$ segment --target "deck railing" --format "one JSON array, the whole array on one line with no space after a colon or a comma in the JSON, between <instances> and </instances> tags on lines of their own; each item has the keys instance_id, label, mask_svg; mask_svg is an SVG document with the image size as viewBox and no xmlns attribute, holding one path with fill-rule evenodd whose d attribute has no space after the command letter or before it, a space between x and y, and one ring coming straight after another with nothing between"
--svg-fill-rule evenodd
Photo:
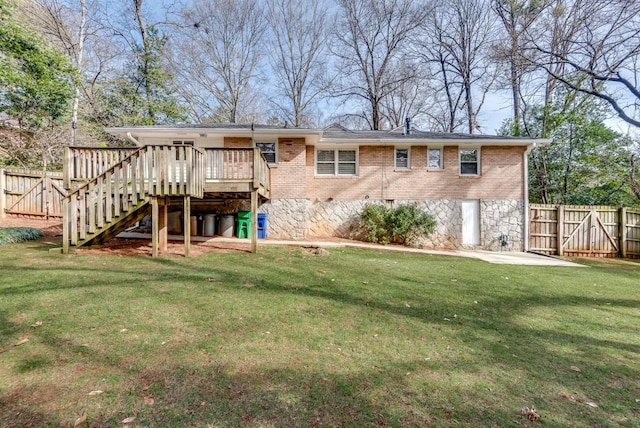
<instances>
[{"instance_id":1,"label":"deck railing","mask_svg":"<svg viewBox=\"0 0 640 428\"><path fill-rule=\"evenodd\" d=\"M70 189L79 183L98 176L114 165L118 163L139 149L137 148L109 148L87 147L69 147L65 149L63 175L63 184L66 189Z\"/></svg>"},{"instance_id":2,"label":"deck railing","mask_svg":"<svg viewBox=\"0 0 640 428\"><path fill-rule=\"evenodd\" d=\"M198 149L188 146L153 145L140 148L107 148L69 147L65 152L65 164L63 182L65 188L72 189L83 185L139 151L143 151L145 155L139 155L135 157L138 164L134 173L147 187L152 195L189 195L198 197L198 191L202 186L201 181L212 182L236 182L240 181L253 182L254 188L269 189L270 183L269 167L259 148L214 148Z\"/></svg>"},{"instance_id":3,"label":"deck railing","mask_svg":"<svg viewBox=\"0 0 640 428\"><path fill-rule=\"evenodd\" d=\"M262 187L269 190L270 180L269 168L266 161L259 148L205 148L205 178L206 182L237 181L252 181L254 188Z\"/></svg>"},{"instance_id":4,"label":"deck railing","mask_svg":"<svg viewBox=\"0 0 640 428\"><path fill-rule=\"evenodd\" d=\"M269 190L269 168L259 149L228 149L220 148L203 150L188 146L153 145L135 149L103 149L70 147L65 150L64 184L68 191L63 203L63 229L65 253L69 246L81 245L143 206L153 197L174 196L189 196L203 199L205 185L214 184L209 191L215 191L216 182L243 182L247 184L246 188L257 190L264 196Z\"/></svg>"},{"instance_id":5,"label":"deck railing","mask_svg":"<svg viewBox=\"0 0 640 428\"><path fill-rule=\"evenodd\" d=\"M70 245L77 245L91 234L97 233L122 215L136 209L151 196L168 196L181 195L202 198L204 190L203 168L204 154L199 150L186 146L146 146L131 153L95 177L89 177L81 184L70 191L63 203L63 230L65 249ZM102 161L94 157L97 161L84 171L96 171ZM78 183L80 177L74 177L65 171L65 176L72 182ZM69 159L73 159L73 153L65 153ZM88 158L80 157L81 162Z\"/></svg>"}]
</instances>

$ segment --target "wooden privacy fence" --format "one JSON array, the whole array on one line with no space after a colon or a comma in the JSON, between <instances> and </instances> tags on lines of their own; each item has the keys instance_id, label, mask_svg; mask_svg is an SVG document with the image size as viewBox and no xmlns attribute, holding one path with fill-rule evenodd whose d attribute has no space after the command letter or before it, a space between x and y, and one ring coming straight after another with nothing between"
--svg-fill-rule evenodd
<instances>
[{"instance_id":1,"label":"wooden privacy fence","mask_svg":"<svg viewBox=\"0 0 640 428\"><path fill-rule=\"evenodd\" d=\"M67 194L63 184L63 175L59 172L48 172L19 169L1 169L0 174L0 217L6 214L45 217L62 217L62 200Z\"/></svg>"},{"instance_id":2,"label":"wooden privacy fence","mask_svg":"<svg viewBox=\"0 0 640 428\"><path fill-rule=\"evenodd\" d=\"M640 209L623 208L608 206L579 206L530 204L529 209L529 249L536 252L564 256L593 257L613 257L640 258Z\"/></svg>"}]
</instances>

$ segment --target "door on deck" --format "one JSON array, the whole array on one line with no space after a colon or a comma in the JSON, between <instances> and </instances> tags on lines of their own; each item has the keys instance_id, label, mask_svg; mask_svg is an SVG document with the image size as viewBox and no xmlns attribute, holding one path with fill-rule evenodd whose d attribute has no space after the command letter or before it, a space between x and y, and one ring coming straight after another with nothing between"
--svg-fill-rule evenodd
<instances>
[{"instance_id":1,"label":"door on deck","mask_svg":"<svg viewBox=\"0 0 640 428\"><path fill-rule=\"evenodd\" d=\"M462 203L462 241L463 245L480 245L480 233L479 200L464 200Z\"/></svg>"}]
</instances>

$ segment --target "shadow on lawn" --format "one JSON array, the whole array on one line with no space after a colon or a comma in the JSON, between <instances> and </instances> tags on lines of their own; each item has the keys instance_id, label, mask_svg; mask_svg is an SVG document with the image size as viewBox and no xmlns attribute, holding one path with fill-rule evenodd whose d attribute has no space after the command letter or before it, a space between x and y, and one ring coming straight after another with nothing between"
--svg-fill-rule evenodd
<instances>
[{"instance_id":1,"label":"shadow on lawn","mask_svg":"<svg viewBox=\"0 0 640 428\"><path fill-rule=\"evenodd\" d=\"M126 397L121 398L123 407L130 406L125 414L89 414L93 426L113 426L133 412L141 425L162 426L203 426L207 424L238 426L422 426L468 424L498 421L498 425L528 423L520 420L517 411L524 405L539 404L560 412L573 412L559 393L580 391L586 398L598 400L606 408L640 393L638 374L622 359L614 363L608 358L611 351L627 353L630 361L640 355L640 344L586 335L592 326L582 326L582 334L519 324L515 319L522 311L537 307L554 308L580 307L605 310L613 307L640 309L640 300L534 294L534 292L501 296L475 288L477 304L448 300L427 292L429 285L402 287L402 295L386 300L383 294L368 294L365 285L333 283L331 275L319 274L323 263L314 261L304 273L297 267L273 264L266 276L252 268L249 256L246 265L218 263L203 268L203 261L167 258L140 260L140 266L124 268L132 278L127 287L148 287L150 295L157 291L152 286L169 278L180 283L197 284L202 293L222 288L245 292L304 296L364 309L382 317L405 317L450 329L453 336L478 352L464 359L442 360L430 369L442 377L450 371L474 374L491 367L522 373L525 386L514 399L512 413L500 408L487 408L472 402L454 403L456 396L430 400L429 395L444 394L427 386L418 393L405 377L405 373L421 367L417 362L399 360L385 363L384 369L364 369L348 374L330 373L294 362L285 368L241 367L240 371L214 363L189 366L148 367L144 365L127 380ZM27 426L31 417L37 422L33 426L59 425L53 417L27 410L22 404L39 391L23 388L0 395L0 426ZM112 269L111 263L103 268L82 270L92 281L76 277L63 284L43 281L30 284L18 290L0 290L0 295L50 290L59 287L122 287L102 275ZM611 425L607 414L578 410L572 416L560 415L559 419L546 418L552 425L572 419L574 426ZM76 351L74 344L57 337L43 337L43 343L70 358ZM122 363L96 353L90 355L91 361L127 376ZM548 403L536 389L547 383L558 387L558 403ZM10 322L0 317L1 335L15 335L17 328ZM374 275L367 266L350 266L347 259L342 269L356 270L364 277ZM504 389L512 388L511 380L494 379ZM42 273L64 271L64 268L43 268ZM622 380L623 387L616 389L606 384ZM144 405L144 396L154 399L154 405ZM572 347L572 352L560 352L557 347ZM571 371L572 365L581 367L582 373ZM463 398L469 391L458 391ZM3 415L14 415L8 422ZM244 287L248 279L252 287Z\"/></svg>"}]
</instances>

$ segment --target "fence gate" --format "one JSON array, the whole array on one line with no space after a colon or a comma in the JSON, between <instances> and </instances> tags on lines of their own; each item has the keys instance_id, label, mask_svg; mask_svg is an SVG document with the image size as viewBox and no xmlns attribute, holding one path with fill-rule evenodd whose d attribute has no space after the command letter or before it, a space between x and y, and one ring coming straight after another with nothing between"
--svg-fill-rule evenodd
<instances>
[{"instance_id":1,"label":"fence gate","mask_svg":"<svg viewBox=\"0 0 640 428\"><path fill-rule=\"evenodd\" d=\"M610 207L596 206L559 206L558 223L558 230L559 234L558 239L561 244L559 248L559 255L576 256L617 257L619 252L618 241L618 209Z\"/></svg>"},{"instance_id":2,"label":"fence gate","mask_svg":"<svg viewBox=\"0 0 640 428\"><path fill-rule=\"evenodd\" d=\"M62 183L62 173L12 169L1 170L0 179L0 207L4 212L0 214L7 214L49 217L62 217L62 200L67 195Z\"/></svg>"},{"instance_id":3,"label":"fence gate","mask_svg":"<svg viewBox=\"0 0 640 428\"><path fill-rule=\"evenodd\" d=\"M621 216L624 220L621 244L623 257L634 258L640 258L640 210L624 208L622 210L623 215Z\"/></svg>"},{"instance_id":4,"label":"fence gate","mask_svg":"<svg viewBox=\"0 0 640 428\"><path fill-rule=\"evenodd\" d=\"M573 206L530 204L529 250L549 254L582 257L617 257L640 258L640 210L622 207L604 206Z\"/></svg>"}]
</instances>

